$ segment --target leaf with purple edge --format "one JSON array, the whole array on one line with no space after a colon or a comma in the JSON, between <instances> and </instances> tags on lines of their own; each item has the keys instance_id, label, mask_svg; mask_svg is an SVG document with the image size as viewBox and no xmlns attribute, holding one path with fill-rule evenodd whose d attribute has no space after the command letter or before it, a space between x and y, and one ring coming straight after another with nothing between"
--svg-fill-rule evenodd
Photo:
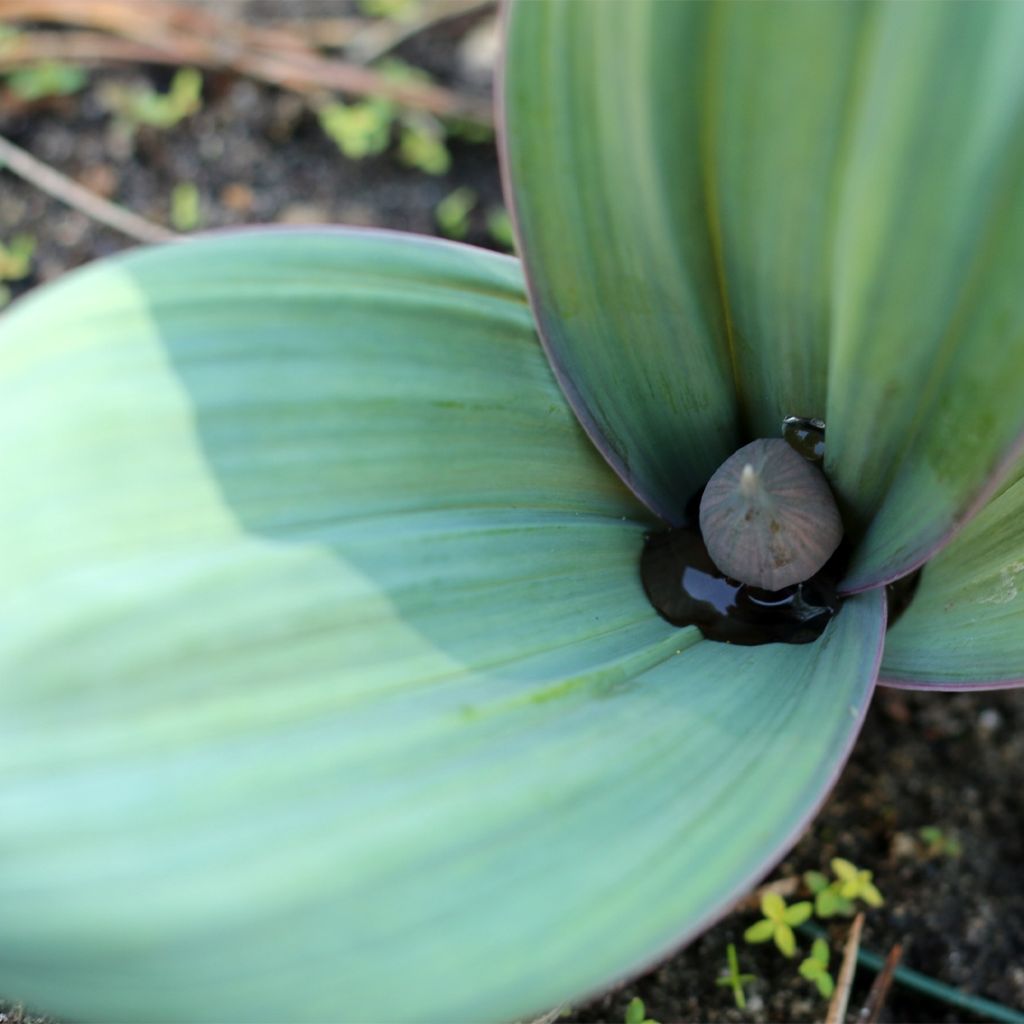
<instances>
[{"instance_id":1,"label":"leaf with purple edge","mask_svg":"<svg viewBox=\"0 0 1024 1024\"><path fill-rule=\"evenodd\" d=\"M888 633L881 674L883 683L917 689L985 689L1020 685L1024 680L1024 461L1018 465L1002 490L964 530L924 568L911 605Z\"/></svg>"},{"instance_id":2,"label":"leaf with purple edge","mask_svg":"<svg viewBox=\"0 0 1024 1024\"><path fill-rule=\"evenodd\" d=\"M1024 261L1024 205L1019 200L1019 183L1024 173L1024 6L1017 4L869 4L867 26L858 54L858 90L846 113L847 145L836 195L826 466L855 534L864 533L854 552L845 586L854 591L899 577L929 558L975 510L992 484L1006 471L1024 432L1020 382L1024 377L1024 304L1021 300L1020 268Z\"/></svg>"},{"instance_id":3,"label":"leaf with purple edge","mask_svg":"<svg viewBox=\"0 0 1024 1024\"><path fill-rule=\"evenodd\" d=\"M19 825L5 840L0 875L2 988L56 1014L111 1020L292 1019L509 1019L581 994L662 955L723 910L801 831L842 765L873 687L885 616L879 592L848 600L817 644L747 648L709 643L669 627L651 611L635 574L644 515L583 438L537 349L514 262L446 244L353 232L227 233L96 265L37 292L0 321L0 429L20 442L0 451L9 500L2 503L0 814Z\"/></svg>"},{"instance_id":4,"label":"leaf with purple edge","mask_svg":"<svg viewBox=\"0 0 1024 1024\"><path fill-rule=\"evenodd\" d=\"M617 470L660 516L678 522L686 503L737 445L737 413L722 294L715 266L712 228L707 218L702 156L692 142L700 133L703 54L711 5L667 3L524 3L509 7L504 101L506 181L538 323L566 392L585 426Z\"/></svg>"}]
</instances>

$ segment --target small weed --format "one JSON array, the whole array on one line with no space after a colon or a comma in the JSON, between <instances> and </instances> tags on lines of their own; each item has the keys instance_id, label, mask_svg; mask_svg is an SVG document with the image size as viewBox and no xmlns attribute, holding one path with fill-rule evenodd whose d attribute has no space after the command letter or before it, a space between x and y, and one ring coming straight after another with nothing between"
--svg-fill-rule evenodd
<instances>
[{"instance_id":1,"label":"small weed","mask_svg":"<svg viewBox=\"0 0 1024 1024\"><path fill-rule=\"evenodd\" d=\"M26 234L19 234L14 236L9 244L0 243L0 280L7 281L16 281L21 280L28 276L31 269L31 265L37 243L33 236Z\"/></svg>"},{"instance_id":2,"label":"small weed","mask_svg":"<svg viewBox=\"0 0 1024 1024\"><path fill-rule=\"evenodd\" d=\"M410 112L402 115L398 154L400 161L406 165L434 176L446 173L451 165L451 155L446 143L444 126L436 117L420 112Z\"/></svg>"},{"instance_id":3,"label":"small weed","mask_svg":"<svg viewBox=\"0 0 1024 1024\"><path fill-rule=\"evenodd\" d=\"M825 919L837 916L852 916L855 909L853 902L842 897L836 883L830 883L828 878L820 872L814 871L809 871L804 874L803 879L807 887L814 896L814 913L818 918Z\"/></svg>"},{"instance_id":4,"label":"small weed","mask_svg":"<svg viewBox=\"0 0 1024 1024\"><path fill-rule=\"evenodd\" d=\"M810 956L802 961L798 968L800 975L806 979L815 983L821 996L828 999L834 993L834 981L828 969L830 957L830 952L827 942L823 939L819 938L814 940Z\"/></svg>"},{"instance_id":5,"label":"small weed","mask_svg":"<svg viewBox=\"0 0 1024 1024\"><path fill-rule=\"evenodd\" d=\"M644 1001L638 997L634 997L630 1001L627 1007L624 1019L624 1024L658 1024L658 1022L646 1016L646 1011Z\"/></svg>"},{"instance_id":6,"label":"small weed","mask_svg":"<svg viewBox=\"0 0 1024 1024\"><path fill-rule=\"evenodd\" d=\"M491 208L487 215L487 229L492 240L498 245L511 252L515 249L514 231L510 215L505 208L500 206Z\"/></svg>"},{"instance_id":7,"label":"small weed","mask_svg":"<svg viewBox=\"0 0 1024 1024\"><path fill-rule=\"evenodd\" d=\"M84 70L74 65L54 60L44 60L10 72L6 74L6 85L20 99L27 102L32 102L55 97L71 95L80 91L87 84L87 76Z\"/></svg>"},{"instance_id":8,"label":"small weed","mask_svg":"<svg viewBox=\"0 0 1024 1024\"><path fill-rule=\"evenodd\" d=\"M26 234L20 234L13 237L9 244L0 243L0 308L8 304L12 297L12 292L5 282L15 282L23 280L29 276L36 247L36 239Z\"/></svg>"},{"instance_id":9,"label":"small weed","mask_svg":"<svg viewBox=\"0 0 1024 1024\"><path fill-rule=\"evenodd\" d=\"M176 72L166 93L161 93L148 86L127 88L114 85L106 91L105 101L109 109L113 111L122 125L131 131L143 126L159 129L170 129L201 108L203 81L201 73L193 68L182 68Z\"/></svg>"},{"instance_id":10,"label":"small weed","mask_svg":"<svg viewBox=\"0 0 1024 1024\"><path fill-rule=\"evenodd\" d=\"M395 107L390 101L377 98L355 103L333 101L322 106L318 111L318 118L322 129L346 157L357 160L378 154L385 150L390 142L391 128L395 115Z\"/></svg>"},{"instance_id":11,"label":"small weed","mask_svg":"<svg viewBox=\"0 0 1024 1024\"><path fill-rule=\"evenodd\" d=\"M193 183L183 182L175 185L171 192L170 203L170 221L175 230L183 232L191 231L200 226L202 220L199 191Z\"/></svg>"},{"instance_id":12,"label":"small weed","mask_svg":"<svg viewBox=\"0 0 1024 1024\"><path fill-rule=\"evenodd\" d=\"M831 881L819 871L809 871L804 874L803 879L807 887L814 896L814 911L817 918L825 919L837 916L851 917L855 911L855 901L859 899L871 907L878 907L884 904L884 899L872 880L872 872L860 869L844 858L835 858L830 862L835 878Z\"/></svg>"},{"instance_id":13,"label":"small weed","mask_svg":"<svg viewBox=\"0 0 1024 1024\"><path fill-rule=\"evenodd\" d=\"M438 203L435 209L435 218L440 229L448 238L463 239L469 231L469 216L477 202L477 195L471 188L463 186L454 190Z\"/></svg>"},{"instance_id":14,"label":"small weed","mask_svg":"<svg viewBox=\"0 0 1024 1024\"><path fill-rule=\"evenodd\" d=\"M769 891L762 896L760 907L764 918L745 930L744 939L749 943L761 943L774 940L776 947L787 957L793 957L797 948L793 927L806 922L812 913L812 904L807 900L788 906L782 896L777 893Z\"/></svg>"},{"instance_id":15,"label":"small weed","mask_svg":"<svg viewBox=\"0 0 1024 1024\"><path fill-rule=\"evenodd\" d=\"M958 839L953 835L948 834L936 826L924 826L918 830L918 836L925 846L924 852L926 857L933 858L947 857L955 859L961 856L962 848Z\"/></svg>"},{"instance_id":16,"label":"small weed","mask_svg":"<svg viewBox=\"0 0 1024 1024\"><path fill-rule=\"evenodd\" d=\"M358 160L383 152L391 142L395 129L398 134L397 156L402 163L432 175L439 175L447 172L451 164L451 156L447 146L447 132L445 124L439 119L425 112L403 109L389 100L377 97L356 103L335 100L318 107L318 117L321 127L347 158ZM425 72L396 59L380 62L378 69L391 80L398 82L432 82L431 77Z\"/></svg>"},{"instance_id":17,"label":"small weed","mask_svg":"<svg viewBox=\"0 0 1024 1024\"><path fill-rule=\"evenodd\" d=\"M884 898L873 882L873 872L860 869L849 861L842 858L832 858L831 865L841 898L850 901L860 899L868 905L876 908L884 905Z\"/></svg>"},{"instance_id":18,"label":"small weed","mask_svg":"<svg viewBox=\"0 0 1024 1024\"><path fill-rule=\"evenodd\" d=\"M419 16L421 10L419 0L358 0L358 6L361 13L369 17L376 17L394 21L406 21L413 20Z\"/></svg>"},{"instance_id":19,"label":"small weed","mask_svg":"<svg viewBox=\"0 0 1024 1024\"><path fill-rule=\"evenodd\" d=\"M728 985L732 990L736 1007L741 1010L746 1008L746 999L744 989L744 985L754 981L755 975L740 973L738 957L734 943L729 943L727 947L727 972L716 980L716 985L723 987Z\"/></svg>"}]
</instances>

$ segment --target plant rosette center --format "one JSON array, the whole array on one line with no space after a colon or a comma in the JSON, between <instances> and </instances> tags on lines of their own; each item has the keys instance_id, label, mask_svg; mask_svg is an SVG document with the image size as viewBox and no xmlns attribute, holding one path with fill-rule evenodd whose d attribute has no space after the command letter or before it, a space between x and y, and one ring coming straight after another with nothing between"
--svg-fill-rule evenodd
<instances>
[{"instance_id":1,"label":"plant rosette center","mask_svg":"<svg viewBox=\"0 0 1024 1024\"><path fill-rule=\"evenodd\" d=\"M842 517L821 466L824 453L824 423L790 416L783 423L783 437L757 439L741 447L722 463L699 495L691 501L682 527L648 535L640 567L647 595L661 616L676 625L697 625L708 639L747 645L775 642L806 643L817 639L840 605L837 587L847 562Z\"/></svg>"}]
</instances>

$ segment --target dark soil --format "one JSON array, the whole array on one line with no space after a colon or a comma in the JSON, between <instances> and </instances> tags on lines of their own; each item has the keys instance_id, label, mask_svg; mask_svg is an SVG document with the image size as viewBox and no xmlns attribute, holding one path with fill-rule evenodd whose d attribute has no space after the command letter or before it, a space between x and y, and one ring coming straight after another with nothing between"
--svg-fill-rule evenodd
<instances>
[{"instance_id":1,"label":"dark soil","mask_svg":"<svg viewBox=\"0 0 1024 1024\"><path fill-rule=\"evenodd\" d=\"M906 966L1021 1011L1024 1005L1024 692L920 695L881 691L842 780L810 831L770 877L795 876L810 868L824 870L837 854L873 871L887 904L867 915L862 945L883 954L902 941ZM485 215L502 200L494 144L451 141L452 169L437 178L400 165L392 152L358 162L342 158L302 99L228 74L206 76L203 109L171 130L140 129L132 139L116 132L101 97L109 83L166 85L170 72L143 69L95 71L79 95L28 105L0 95L0 132L59 169L138 213L166 224L172 187L184 181L199 188L204 227L261 222L341 222L436 234L435 205L458 186L470 186L479 197L466 240L493 247ZM636 981L561 1018L570 1021L622 1021L629 998L639 995L657 1021L810 1021L824 1019L825 1002L772 947L743 944L742 933L758 916L754 911L730 915L667 964ZM4 173L0 178L0 241L24 231L36 236L38 247L33 275L11 289L16 293L132 243ZM466 90L477 86L459 79L455 54L465 23L441 27L404 47L399 54ZM956 1021L973 1019L966 1013L895 986L886 1007L890 1021ZM735 1009L729 990L716 986L729 942L736 942L743 969L756 975L745 1012ZM929 854L916 832L933 825L960 842L960 856ZM872 975L860 971L850 1004L853 1012L863 1003ZM324 4L286 5L288 14L323 13ZM845 924L834 927L833 960L839 956ZM251 6L257 16L280 13L281 4ZM18 1017L0 1007L0 1021Z\"/></svg>"}]
</instances>

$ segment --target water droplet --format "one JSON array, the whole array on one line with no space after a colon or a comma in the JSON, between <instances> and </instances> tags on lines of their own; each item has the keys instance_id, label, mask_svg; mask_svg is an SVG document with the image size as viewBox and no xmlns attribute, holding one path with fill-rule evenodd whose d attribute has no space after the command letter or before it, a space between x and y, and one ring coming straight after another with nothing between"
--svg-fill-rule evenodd
<instances>
[{"instance_id":1,"label":"water droplet","mask_svg":"<svg viewBox=\"0 0 1024 1024\"><path fill-rule=\"evenodd\" d=\"M846 557L833 558L822 572L811 580L774 592L757 589L728 578L713 564L697 528L686 526L648 535L641 560L641 577L646 594L661 617L676 626L697 625L707 639L741 645L756 645L775 642L810 643L819 637L839 606L836 587Z\"/></svg>"}]
</instances>

